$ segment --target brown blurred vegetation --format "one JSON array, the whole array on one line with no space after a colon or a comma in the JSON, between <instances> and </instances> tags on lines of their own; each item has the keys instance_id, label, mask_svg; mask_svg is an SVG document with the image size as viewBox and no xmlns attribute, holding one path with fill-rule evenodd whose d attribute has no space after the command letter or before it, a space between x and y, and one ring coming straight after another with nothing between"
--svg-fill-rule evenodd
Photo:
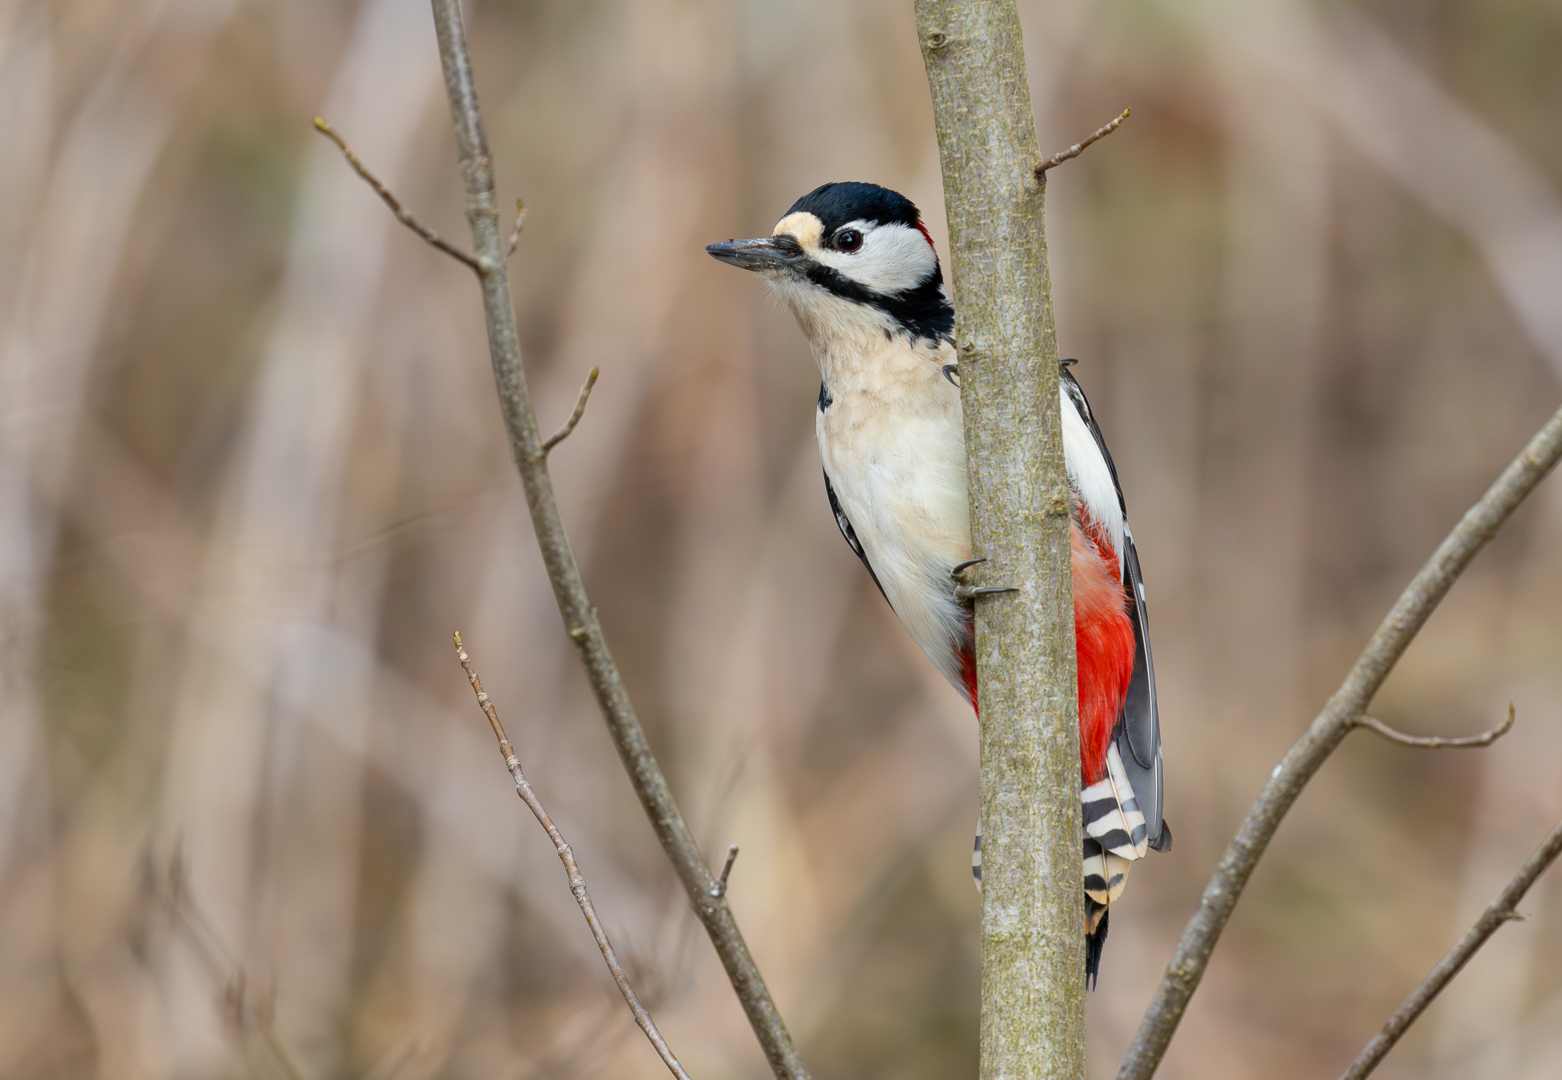
<instances>
[{"instance_id":1,"label":"brown blurred vegetation","mask_svg":"<svg viewBox=\"0 0 1562 1080\"><path fill-rule=\"evenodd\" d=\"M465 233L427 6L415 0L0 0L0 1077L274 1076L512 1078L660 1075L597 960L545 838L518 804L448 644L459 628L665 1032L696 1077L766 1075L744 1022L631 796L567 647L531 540L491 394L477 293L465 271L402 231L309 124L326 114L424 219L451 238ZM1558 402L1562 362L1562 8L1545 0L1035 0L1023 5L1042 145L1064 147L1130 104L1124 129L1049 176L1049 219L1060 338L1101 418L1124 480L1149 586L1176 848L1136 869L1091 1004L1092 1075L1109 1076L1212 864L1263 779L1441 535ZM795 196L828 179L877 180L912 195L940 237L943 215L926 88L905 0L478 0L471 35L501 182L532 208L514 272L526 355L545 429L566 415L588 367L604 369L585 422L553 458L566 518L614 648L687 813L712 856L739 842L735 910L818 1077L971 1076L975 1063L977 901L965 867L976 811L974 723L901 632L829 520L811 434L817 377L800 334L752 280L706 258L704 242L765 232ZM1380 698L1378 715L1415 732L1474 732L1518 703L1518 729L1490 751L1426 755L1355 736L1299 804L1241 906L1162 1074L1182 1078L1333 1076L1562 813L1562 488L1553 478L1458 587ZM1387 1077L1552 1077L1562 1044L1562 890L1547 882L1382 1071Z\"/></svg>"}]
</instances>

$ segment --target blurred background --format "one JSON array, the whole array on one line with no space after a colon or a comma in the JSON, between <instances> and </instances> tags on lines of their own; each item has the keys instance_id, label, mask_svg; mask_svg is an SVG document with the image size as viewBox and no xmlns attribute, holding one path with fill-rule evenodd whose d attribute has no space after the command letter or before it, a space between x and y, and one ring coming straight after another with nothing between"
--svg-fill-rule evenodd
<instances>
[{"instance_id":1,"label":"blurred background","mask_svg":"<svg viewBox=\"0 0 1562 1080\"><path fill-rule=\"evenodd\" d=\"M609 928L673 1045L695 1077L768 1075L744 1020L630 792L567 644L537 556L493 400L478 294L468 272L406 233L309 124L325 114L429 225L467 240L429 13L423 0L0 0L0 1075L7 1077L532 1078L663 1075L608 980L546 838L519 804L449 643L459 628L541 795L573 845ZM1021 5L1043 152L1068 146L1129 105L1123 129L1049 175L1048 221L1060 343L1091 397L1122 474L1148 582L1176 850L1141 863L1119 908L1089 1016L1092 1077L1110 1077L1215 860L1274 763L1323 703L1403 584L1562 397L1562 9L1552 0L1029 0ZM711 860L738 842L732 904L817 1077L946 1078L975 1073L978 903L967 867L977 810L974 721L904 635L830 520L812 438L817 376L800 332L754 280L704 256L705 242L766 233L796 196L829 179L876 180L917 200L942 248L944 215L927 92L908 0L480 0L469 7L476 66L503 195L531 209L513 272L526 358L544 430L564 419L590 366L603 373L584 421L552 461L574 547L655 747ZM1202 1080L1334 1076L1562 814L1562 483L1553 477L1458 586L1379 698L1375 714L1415 733L1474 733L1518 706L1515 732L1489 750L1429 754L1354 735L1285 823L1233 921L1161 1075ZM1383 1076L1549 1078L1562 1046L1562 887L1551 877L1391 1059Z\"/></svg>"}]
</instances>

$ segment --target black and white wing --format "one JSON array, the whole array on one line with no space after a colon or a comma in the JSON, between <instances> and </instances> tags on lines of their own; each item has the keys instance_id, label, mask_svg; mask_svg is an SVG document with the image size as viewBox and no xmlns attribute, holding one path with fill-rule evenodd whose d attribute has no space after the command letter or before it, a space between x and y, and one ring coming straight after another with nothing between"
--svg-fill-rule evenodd
<instances>
[{"instance_id":1,"label":"black and white wing","mask_svg":"<svg viewBox=\"0 0 1562 1080\"><path fill-rule=\"evenodd\" d=\"M831 510L841 534L867 570L875 585L887 601L887 595L866 555L853 527L842 507L830 479L828 471L824 475L825 486Z\"/></svg>"},{"instance_id":2,"label":"black and white wing","mask_svg":"<svg viewBox=\"0 0 1562 1080\"><path fill-rule=\"evenodd\" d=\"M1163 818L1163 785L1160 736L1153 661L1149 640L1145 593L1137 552L1126 521L1126 506L1113 461L1083 391L1066 366L1073 361L1063 361L1065 367L1059 372L1062 385L1086 423L1106 463L1124 514L1123 580L1132 597L1131 614L1136 644L1133 674L1114 740L1146 825L1149 847L1162 852L1171 849L1171 832Z\"/></svg>"}]
</instances>

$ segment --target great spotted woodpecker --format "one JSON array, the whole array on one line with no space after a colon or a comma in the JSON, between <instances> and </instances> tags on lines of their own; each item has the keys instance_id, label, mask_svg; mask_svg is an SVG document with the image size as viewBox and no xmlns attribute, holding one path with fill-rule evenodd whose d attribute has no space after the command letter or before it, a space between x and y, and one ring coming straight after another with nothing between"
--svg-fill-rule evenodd
<instances>
[{"instance_id":1,"label":"great spotted woodpecker","mask_svg":"<svg viewBox=\"0 0 1562 1080\"><path fill-rule=\"evenodd\" d=\"M815 422L827 497L841 532L916 643L973 707L977 706L972 611L960 588L962 572L972 564L965 455L952 311L934 244L912 201L892 191L867 183L832 183L799 198L767 238L710 244L706 251L719 260L760 273L793 313L807 337L822 377ZM1064 364L1059 378L1065 455L1073 497L1071 543L1080 719L1088 980L1097 974L1111 903L1121 895L1130 865L1151 847L1167 851L1172 837L1162 818L1160 739L1143 586L1114 465L1080 387ZM980 836L972 869L980 880Z\"/></svg>"}]
</instances>

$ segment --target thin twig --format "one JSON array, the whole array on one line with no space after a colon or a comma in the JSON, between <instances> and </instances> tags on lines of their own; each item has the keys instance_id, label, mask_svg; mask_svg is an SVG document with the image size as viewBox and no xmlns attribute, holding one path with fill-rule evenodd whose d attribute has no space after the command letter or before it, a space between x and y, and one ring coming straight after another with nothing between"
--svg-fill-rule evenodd
<instances>
[{"instance_id":1,"label":"thin twig","mask_svg":"<svg viewBox=\"0 0 1562 1080\"><path fill-rule=\"evenodd\" d=\"M716 883L712 888L712 895L716 897L724 896L727 890L729 877L739 852L738 844L731 844L729 848L724 864Z\"/></svg>"},{"instance_id":2,"label":"thin twig","mask_svg":"<svg viewBox=\"0 0 1562 1080\"><path fill-rule=\"evenodd\" d=\"M480 274L484 273L484 266L478 258L446 241L433 230L421 224L403 205L398 198L361 160L342 136L323 118L315 117L314 127L336 144L354 171L380 196L397 220L434 248L459 261Z\"/></svg>"},{"instance_id":3,"label":"thin twig","mask_svg":"<svg viewBox=\"0 0 1562 1080\"><path fill-rule=\"evenodd\" d=\"M1034 172L1038 180L1047 171L1063 162L1078 156L1092 144L1115 131L1130 116L1130 110L1125 108L1122 113L1087 137L1083 141L1053 155L1036 166Z\"/></svg>"},{"instance_id":4,"label":"thin twig","mask_svg":"<svg viewBox=\"0 0 1562 1080\"><path fill-rule=\"evenodd\" d=\"M512 256L517 247L523 230L526 211L524 201L518 198L516 202L517 212L509 239L506 248L506 262Z\"/></svg>"},{"instance_id":5,"label":"thin twig","mask_svg":"<svg viewBox=\"0 0 1562 1080\"><path fill-rule=\"evenodd\" d=\"M571 890L609 969L637 1023L673 1075L681 1080L690 1079L660 1033L650 1014L640 1001L618 959L596 913L585 882L570 848L523 773L520 761L507 737L494 705L486 693L463 645L460 633L453 635L458 658L476 695L477 701L489 720L518 794L546 831L566 871Z\"/></svg>"},{"instance_id":6,"label":"thin twig","mask_svg":"<svg viewBox=\"0 0 1562 1080\"><path fill-rule=\"evenodd\" d=\"M579 394L576 406L567 421L552 435L542 443L541 452L545 455L570 435L583 417L591 392L598 379L600 372L599 367L593 365Z\"/></svg>"},{"instance_id":7,"label":"thin twig","mask_svg":"<svg viewBox=\"0 0 1562 1080\"><path fill-rule=\"evenodd\" d=\"M710 896L714 880L649 744L592 606L561 519L522 366L489 148L484 134L459 0L431 0L475 250L488 270L480 275L490 353L499 401L513 458L522 482L537 539L567 633L575 645L611 737L642 806L693 907L708 934L773 1072L782 1080L806 1080L808 1074L724 897Z\"/></svg>"},{"instance_id":8,"label":"thin twig","mask_svg":"<svg viewBox=\"0 0 1562 1080\"><path fill-rule=\"evenodd\" d=\"M1366 1046L1342 1076L1340 1080L1361 1080L1370 1074L1427 1007L1473 956L1505 923L1522 918L1516 911L1516 906L1539 877L1562 852L1562 823L1559 823L1526 862L1518 874L1428 975L1386 1023L1381 1031Z\"/></svg>"},{"instance_id":9,"label":"thin twig","mask_svg":"<svg viewBox=\"0 0 1562 1080\"><path fill-rule=\"evenodd\" d=\"M1201 981L1213 949L1253 871L1283 819L1309 781L1364 714L1375 693L1445 595L1474 558L1562 456L1562 411L1558 411L1455 527L1396 602L1339 689L1283 759L1246 816L1209 881L1117 1074L1117 1080L1149 1080L1158 1066L1195 990Z\"/></svg>"},{"instance_id":10,"label":"thin twig","mask_svg":"<svg viewBox=\"0 0 1562 1080\"><path fill-rule=\"evenodd\" d=\"M1510 702L1507 719L1499 726L1477 735L1460 737L1416 736L1401 732L1370 716L1361 716L1356 725L1366 727L1388 740L1409 747L1425 749L1457 749L1486 747L1509 732L1515 723L1516 715L1514 705Z\"/></svg>"}]
</instances>

